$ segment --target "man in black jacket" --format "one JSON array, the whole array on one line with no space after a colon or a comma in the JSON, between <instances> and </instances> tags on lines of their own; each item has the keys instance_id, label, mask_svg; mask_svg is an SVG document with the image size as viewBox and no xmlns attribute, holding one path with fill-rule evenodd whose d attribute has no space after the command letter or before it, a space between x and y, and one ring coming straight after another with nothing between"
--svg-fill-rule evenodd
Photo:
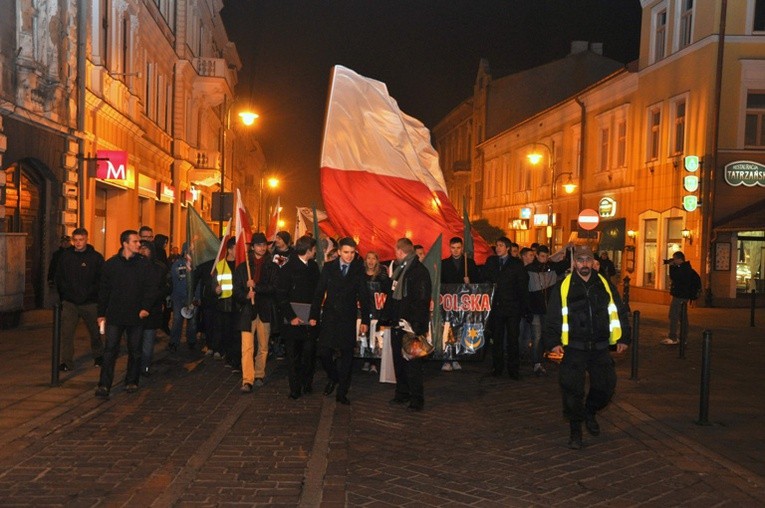
<instances>
[{"instance_id":1,"label":"man in black jacket","mask_svg":"<svg viewBox=\"0 0 765 508\"><path fill-rule=\"evenodd\" d=\"M596 436L600 434L600 427L595 417L596 412L606 407L614 393L616 382L614 363L608 348L615 345L617 353L625 352L630 342L630 332L628 314L615 287L608 280L593 269L593 252L586 246L576 246L574 250L574 272L563 279L552 293L548 305L544 333L546 345L555 353L565 353L560 368L559 381L562 393L564 415L570 422L569 448L576 449L582 448L582 421L591 435ZM585 399L585 379L588 372L590 377L589 390Z\"/></svg>"},{"instance_id":2,"label":"man in black jacket","mask_svg":"<svg viewBox=\"0 0 765 508\"><path fill-rule=\"evenodd\" d=\"M401 238L396 242L395 251L396 263L380 322L391 325L391 343L396 379L396 389L391 404L402 404L409 403L409 410L420 411L424 408L423 368L425 359L421 358L417 359L405 360L401 352L404 333L398 326L400 320L407 320L416 336L426 336L429 327L432 284L428 270L419 260L409 239Z\"/></svg>"},{"instance_id":3,"label":"man in black jacket","mask_svg":"<svg viewBox=\"0 0 765 508\"><path fill-rule=\"evenodd\" d=\"M687 305L690 300L694 300L698 297L701 287L699 274L691 266L690 262L685 260L684 252L678 251L664 263L669 265L669 274L671 282L670 294L672 297L669 309L669 335L660 342L665 345L679 345L678 330L682 326L686 331L688 327ZM686 312L681 312L685 304ZM684 317L684 323L680 323Z\"/></svg>"},{"instance_id":4,"label":"man in black jacket","mask_svg":"<svg viewBox=\"0 0 765 508\"><path fill-rule=\"evenodd\" d=\"M296 310L302 311L310 308L320 277L319 265L314 261L316 253L316 240L308 236L302 236L295 242L294 253L278 273L276 286L277 302L284 321L282 332L285 342L289 373L290 399L297 399L303 394L311 394L314 370L317 328L309 326L305 314L298 316Z\"/></svg>"},{"instance_id":5,"label":"man in black jacket","mask_svg":"<svg viewBox=\"0 0 765 508\"><path fill-rule=\"evenodd\" d=\"M241 341L241 361L242 378L241 393L251 393L254 386L259 387L263 386L265 379L271 319L274 313L274 301L276 277L279 267L272 262L268 253L266 236L262 233L254 233L251 242L253 249L248 262L239 264L234 273L234 298L241 307L240 319ZM236 359L231 358L232 367L237 370ZM254 336L257 336L257 352L255 352Z\"/></svg>"},{"instance_id":6,"label":"man in black jacket","mask_svg":"<svg viewBox=\"0 0 765 508\"><path fill-rule=\"evenodd\" d=\"M144 321L149 316L152 305L157 299L157 286L152 280L150 262L139 254L140 242L138 232L134 230L126 230L121 233L120 238L122 248L119 253L105 262L101 276L98 303L98 322L100 327L105 328L106 340L103 362L96 397L108 397L113 381L115 363L119 352L121 334L126 333L128 352L128 362L125 383L125 390L130 393L137 391L140 374L141 360L141 343Z\"/></svg>"},{"instance_id":7,"label":"man in black jacket","mask_svg":"<svg viewBox=\"0 0 765 508\"><path fill-rule=\"evenodd\" d=\"M104 257L88 244L88 231L84 228L77 228L72 232L73 248L64 250L58 260L55 280L62 302L61 325L61 363L58 370L68 371L74 368L74 339L76 328L80 318L84 321L90 335L91 349L95 365L100 366L103 360L103 343L99 333L97 319L97 308L99 284L104 261Z\"/></svg>"},{"instance_id":8,"label":"man in black jacket","mask_svg":"<svg viewBox=\"0 0 765 508\"><path fill-rule=\"evenodd\" d=\"M351 237L345 237L338 241L338 258L328 263L324 264L311 307L309 324L313 327L320 323L318 353L328 377L328 382L323 393L329 397L337 386L336 401L348 406L350 402L347 396L351 381L351 372L356 341L356 324L359 305L361 309L361 333L366 333L370 320L363 262L356 258L356 243ZM335 354L339 355L335 362Z\"/></svg>"}]
</instances>

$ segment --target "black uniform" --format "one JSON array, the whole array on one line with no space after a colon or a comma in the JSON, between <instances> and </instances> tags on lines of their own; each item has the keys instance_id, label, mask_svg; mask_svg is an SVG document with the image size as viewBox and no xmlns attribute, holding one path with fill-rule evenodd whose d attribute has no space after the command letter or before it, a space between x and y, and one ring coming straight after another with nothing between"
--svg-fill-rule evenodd
<instances>
[{"instance_id":1,"label":"black uniform","mask_svg":"<svg viewBox=\"0 0 765 508\"><path fill-rule=\"evenodd\" d=\"M488 263L485 269L490 281L495 283L495 287L491 311L489 318L489 327L492 339L493 374L497 376L501 375L506 363L509 376L514 379L519 379L520 359L519 345L520 325L521 320L528 312L528 273L524 268L521 261L508 255L504 263L500 265L499 260Z\"/></svg>"}]
</instances>

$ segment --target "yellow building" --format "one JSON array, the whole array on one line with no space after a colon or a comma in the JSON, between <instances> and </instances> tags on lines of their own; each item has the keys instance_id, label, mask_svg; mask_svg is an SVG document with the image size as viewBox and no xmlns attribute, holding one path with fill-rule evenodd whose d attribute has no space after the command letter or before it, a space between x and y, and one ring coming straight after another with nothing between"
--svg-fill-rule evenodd
<instances>
[{"instance_id":1,"label":"yellow building","mask_svg":"<svg viewBox=\"0 0 765 508\"><path fill-rule=\"evenodd\" d=\"M679 249L702 276L706 293L705 303L716 305L744 304L743 292L757 287L761 292L765 270L765 76L765 1L728 2L724 18L720 1L644 0L639 60L582 89L545 110L516 121L506 129L472 145L473 161L469 179L474 182L473 217L482 216L505 230L520 244L551 243L557 248L569 241L584 242L610 254L623 276L630 276L632 300L668 302L669 279L663 260ZM579 229L575 219L584 208L597 211L600 223L593 238ZM569 178L577 187L571 195L562 191ZM534 165L527 156L534 151L542 158Z\"/></svg>"}]
</instances>

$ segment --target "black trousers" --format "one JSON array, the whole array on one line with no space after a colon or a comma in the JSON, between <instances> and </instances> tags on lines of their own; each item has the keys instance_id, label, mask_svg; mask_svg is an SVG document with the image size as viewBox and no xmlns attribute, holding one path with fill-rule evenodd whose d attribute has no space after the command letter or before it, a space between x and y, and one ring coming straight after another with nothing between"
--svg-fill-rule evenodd
<instances>
[{"instance_id":1,"label":"black trousers","mask_svg":"<svg viewBox=\"0 0 765 508\"><path fill-rule=\"evenodd\" d=\"M285 342L290 392L298 394L307 387L312 387L314 372L316 348L316 328L303 325L295 326L284 324L281 329L281 333Z\"/></svg>"},{"instance_id":2,"label":"black trousers","mask_svg":"<svg viewBox=\"0 0 765 508\"><path fill-rule=\"evenodd\" d=\"M354 347L352 346L338 349L325 346L319 346L319 355L324 369L329 379L338 384L336 395L338 398L346 396L350 387L352 367L354 355ZM335 360L335 352L339 352L339 357Z\"/></svg>"},{"instance_id":3,"label":"black trousers","mask_svg":"<svg viewBox=\"0 0 765 508\"><path fill-rule=\"evenodd\" d=\"M113 383L115 364L120 351L120 343L123 332L125 333L127 342L128 356L127 371L125 380L125 384L138 384L140 376L143 325L134 326L110 325L107 321L106 332L106 340L102 364L100 374L99 385L110 390Z\"/></svg>"},{"instance_id":4,"label":"black trousers","mask_svg":"<svg viewBox=\"0 0 765 508\"><path fill-rule=\"evenodd\" d=\"M401 399L409 399L413 405L424 406L424 392L423 373L424 359L405 360L401 353L402 345L403 331L398 329L391 329L391 343L396 379L396 384L395 397Z\"/></svg>"},{"instance_id":5,"label":"black trousers","mask_svg":"<svg viewBox=\"0 0 765 508\"><path fill-rule=\"evenodd\" d=\"M490 320L491 331L493 339L492 354L494 374L502 374L506 363L508 374L515 375L519 374L520 364L519 337L520 333L520 324L521 318L520 313L514 313L510 315L493 315Z\"/></svg>"},{"instance_id":6,"label":"black trousers","mask_svg":"<svg viewBox=\"0 0 765 508\"><path fill-rule=\"evenodd\" d=\"M241 343L241 334L238 329L239 319L238 313L215 310L214 315L215 321L215 325L208 336L211 336L211 341L206 345L214 351L223 354L227 354L233 349L233 345L238 338ZM241 350L238 355L241 356Z\"/></svg>"},{"instance_id":7,"label":"black trousers","mask_svg":"<svg viewBox=\"0 0 765 508\"><path fill-rule=\"evenodd\" d=\"M564 416L572 422L580 422L584 420L585 412L593 414L607 406L614 394L616 383L616 374L613 360L608 349L587 351L577 350L566 346L564 357L559 369L559 382L562 392ZM585 399L585 385L587 372L589 373L590 387Z\"/></svg>"}]
</instances>

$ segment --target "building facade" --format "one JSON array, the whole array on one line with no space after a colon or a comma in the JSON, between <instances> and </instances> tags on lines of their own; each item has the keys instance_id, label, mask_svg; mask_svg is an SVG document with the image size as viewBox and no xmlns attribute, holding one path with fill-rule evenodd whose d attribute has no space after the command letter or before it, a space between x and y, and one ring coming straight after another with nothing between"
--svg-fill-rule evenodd
<instances>
[{"instance_id":1,"label":"building facade","mask_svg":"<svg viewBox=\"0 0 765 508\"><path fill-rule=\"evenodd\" d=\"M472 145L473 154L470 180L481 186L473 213L508 231L520 244L547 243L559 247L572 240L609 253L624 277L630 276L633 300L668 302L669 279L664 260L680 249L702 275L706 296L703 303L714 305L744 304L743 292L762 288L765 271L765 144L763 116L765 102L765 1L751 0L737 2L678 0L644 0L639 60L602 78L544 110L513 122L507 128ZM600 221L594 233L582 230L577 223L578 214L584 209L596 210ZM527 155L539 151L542 161L532 165ZM573 194L565 194L563 185L570 182L577 185ZM568 79L563 73L556 80Z\"/></svg>"},{"instance_id":2,"label":"building facade","mask_svg":"<svg viewBox=\"0 0 765 508\"><path fill-rule=\"evenodd\" d=\"M121 231L147 225L169 237L176 248L184 241L187 206L194 206L216 231L214 204L220 188L228 192L245 183L248 174L266 166L262 150L246 130L238 126L237 113L242 106L233 93L241 63L234 44L229 41L220 16L222 0L113 0L69 1L19 0L12 2L12 15L0 19L0 122L0 165L4 178L0 208L2 231L27 233L27 269L24 308L42 307L50 297L44 274L59 237L82 225L90 231L90 242L107 257L118 251Z\"/></svg>"}]
</instances>

